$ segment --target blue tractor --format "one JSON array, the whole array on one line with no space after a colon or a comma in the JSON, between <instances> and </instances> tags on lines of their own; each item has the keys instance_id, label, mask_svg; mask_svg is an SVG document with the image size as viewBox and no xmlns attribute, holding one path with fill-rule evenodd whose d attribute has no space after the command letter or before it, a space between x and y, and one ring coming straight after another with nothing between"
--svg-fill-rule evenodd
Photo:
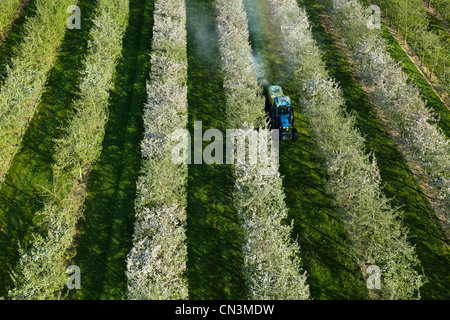
<instances>
[{"instance_id":1,"label":"blue tractor","mask_svg":"<svg viewBox=\"0 0 450 320\"><path fill-rule=\"evenodd\" d=\"M293 126L294 122L294 113L290 98L284 95L281 87L275 85L268 87L267 91L269 106L268 105L271 127L271 129L279 129L279 134L281 139L285 139L296 140L298 136L297 131Z\"/></svg>"}]
</instances>

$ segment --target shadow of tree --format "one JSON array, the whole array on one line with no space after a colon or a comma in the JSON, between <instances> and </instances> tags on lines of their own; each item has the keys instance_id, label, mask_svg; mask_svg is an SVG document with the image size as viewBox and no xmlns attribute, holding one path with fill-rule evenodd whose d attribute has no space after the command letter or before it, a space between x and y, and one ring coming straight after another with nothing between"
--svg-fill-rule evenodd
<instances>
[{"instance_id":1,"label":"shadow of tree","mask_svg":"<svg viewBox=\"0 0 450 320\"><path fill-rule=\"evenodd\" d=\"M0 192L0 295L5 295L7 287L12 285L9 273L15 268L15 264L18 258L18 242L24 243L28 239L30 230L36 222L35 213L42 209L49 193L43 188L52 190L52 171L54 139L61 137L61 129L69 118L73 106L72 102L76 95L83 63L83 58L87 48L87 39L91 24L91 13L95 5L95 1L84 0L79 3L81 10L86 13L81 17L84 28L77 30L71 30L66 33L63 43L47 82L36 114L31 121L24 137L21 149L15 156ZM23 20L32 15L36 2L31 0L22 16L16 23L12 32L0 49L0 74L8 56L23 36Z\"/></svg>"},{"instance_id":2,"label":"shadow of tree","mask_svg":"<svg viewBox=\"0 0 450 320\"><path fill-rule=\"evenodd\" d=\"M282 86L285 94L291 97L295 113L295 121L294 125L298 131L298 141L282 141L280 145L280 172L283 177L283 185L286 197L286 202L289 209L287 223L294 220L293 239L297 239L299 243L303 269L307 271L311 295L315 299L362 299L367 297L367 291L362 277L356 264L347 253L345 243L346 234L339 222L330 198L324 191L325 173L316 150L316 145L307 128L308 121L303 117L299 104L300 98L297 85L293 80L293 75L288 64L283 61L282 46L277 32L266 22L270 20L271 13L266 1L245 0L250 26L250 39L255 55L259 57L267 81L271 84L278 84Z\"/></svg>"},{"instance_id":3,"label":"shadow of tree","mask_svg":"<svg viewBox=\"0 0 450 320\"><path fill-rule=\"evenodd\" d=\"M143 136L142 111L147 98L146 84L150 69L150 53L153 25L154 0L130 0L129 24L123 40L122 56L116 69L115 85L110 97L109 118L106 128L102 153L98 162L95 166L90 179L88 196L86 201L85 218L80 224L80 233L78 237L78 248L74 263L80 267L82 278L82 289L70 291L69 299L124 299L127 290L126 259L131 248L134 228L136 187L141 165L141 155L140 142Z\"/></svg>"},{"instance_id":4,"label":"shadow of tree","mask_svg":"<svg viewBox=\"0 0 450 320\"><path fill-rule=\"evenodd\" d=\"M382 124L368 98L357 79L353 76L353 72L348 59L344 54L338 40L324 30L320 16L325 11L322 4L308 0L297 0L305 3L310 19L314 36L318 41L331 76L338 80L346 101L347 110L356 116L356 126L364 136L366 140L366 152L373 151L376 157L382 180L386 184L383 190L388 198L393 198L392 205L402 207L404 224L410 231L409 242L414 245L425 274L429 282L421 288L421 296L425 299L448 299L448 283L450 283L450 275L442 270L447 270L450 260L450 250L446 247L444 235L431 220L434 213L426 197L417 183L410 169Z\"/></svg>"},{"instance_id":5,"label":"shadow of tree","mask_svg":"<svg viewBox=\"0 0 450 320\"><path fill-rule=\"evenodd\" d=\"M241 241L242 233L236 209L233 204L234 179L231 166L221 165L191 164L189 168L188 188L187 223L188 258L187 273L190 299L245 299L247 292L246 285L242 275L243 258L241 251L242 245ZM212 1L190 0L187 3L188 60L188 91L189 117L189 131L193 132L193 121L202 121L203 131L213 127L225 132L226 121L222 73L220 67L221 63L216 30L214 7ZM204 53L207 45L207 54Z\"/></svg>"}]
</instances>

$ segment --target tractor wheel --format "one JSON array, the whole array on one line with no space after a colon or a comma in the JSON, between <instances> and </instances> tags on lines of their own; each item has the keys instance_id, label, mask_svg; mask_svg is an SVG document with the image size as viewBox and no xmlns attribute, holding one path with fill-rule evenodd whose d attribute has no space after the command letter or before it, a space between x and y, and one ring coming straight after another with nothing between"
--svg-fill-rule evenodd
<instances>
[{"instance_id":1,"label":"tractor wheel","mask_svg":"<svg viewBox=\"0 0 450 320\"><path fill-rule=\"evenodd\" d=\"M298 134L297 129L294 128L292 131L292 140L295 141L298 139Z\"/></svg>"}]
</instances>

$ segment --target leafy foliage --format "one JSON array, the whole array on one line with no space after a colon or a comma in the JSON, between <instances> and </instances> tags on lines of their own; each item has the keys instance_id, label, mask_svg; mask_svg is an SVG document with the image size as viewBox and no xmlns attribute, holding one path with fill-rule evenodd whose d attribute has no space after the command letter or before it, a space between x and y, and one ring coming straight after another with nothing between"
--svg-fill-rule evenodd
<instances>
[{"instance_id":1,"label":"leafy foliage","mask_svg":"<svg viewBox=\"0 0 450 320\"><path fill-rule=\"evenodd\" d=\"M263 126L265 122L264 99L261 93L261 89L258 83L249 42L248 23L245 10L242 1L216 1L217 27L219 36L222 61L222 68L224 72L224 85L226 97L228 123L230 128L238 128L247 124L256 127ZM263 106L259 108L254 106Z\"/></svg>"},{"instance_id":2,"label":"leafy foliage","mask_svg":"<svg viewBox=\"0 0 450 320\"><path fill-rule=\"evenodd\" d=\"M437 126L438 116L433 113L422 99L418 88L408 82L408 78L400 66L396 64L388 52L384 41L376 31L372 31L366 28L364 11L357 1L348 1L334 0L333 5L333 21L340 29L347 43L352 50L354 58L358 65L357 71L369 89L369 93L390 129L401 133L401 137L395 137L396 142L401 146L404 154L411 163L420 165L426 172L428 182L439 190L436 208L448 231L449 226L450 188L450 144L443 131ZM344 18L347 23L342 23Z\"/></svg>"},{"instance_id":3,"label":"leafy foliage","mask_svg":"<svg viewBox=\"0 0 450 320\"><path fill-rule=\"evenodd\" d=\"M430 30L428 14L424 6L423 0L399 0L395 1L383 0L374 0L373 2L381 7L387 15L389 22L398 29L400 35L406 42L410 43L413 50L423 61L428 67L433 74L434 72L440 81L441 89L450 93L450 51L449 36L445 30ZM435 1L436 8L441 9L448 20L450 7L447 1Z\"/></svg>"},{"instance_id":4,"label":"leafy foliage","mask_svg":"<svg viewBox=\"0 0 450 320\"><path fill-rule=\"evenodd\" d=\"M67 17L66 10L69 5L76 4L78 1L66 0L36 0L36 15L25 22L25 34L22 41L15 50L13 59L7 69L6 78L0 90L0 184L2 183L10 165L12 159L19 149L24 135L29 123L35 112L50 70L52 68L65 33Z\"/></svg>"},{"instance_id":5,"label":"leafy foliage","mask_svg":"<svg viewBox=\"0 0 450 320\"><path fill-rule=\"evenodd\" d=\"M77 223L83 215L83 206L87 193L87 185L89 174L101 151L105 128L108 117L108 101L116 64L121 52L122 40L127 25L128 13L128 0L99 0L94 25L90 33L89 51L85 63L84 76L80 86L80 96L74 101L76 112L67 127L65 136L57 142L55 156L53 197L46 205L44 211L37 214L44 216L40 227L46 232L35 232L33 242L20 247L21 256L17 273L13 277L15 288L9 291L11 299L57 299L63 297L64 289L67 279L66 269L75 253L74 241L77 231Z\"/></svg>"},{"instance_id":6,"label":"leafy foliage","mask_svg":"<svg viewBox=\"0 0 450 320\"><path fill-rule=\"evenodd\" d=\"M397 209L392 207L381 191L381 180L374 156L365 154L365 141L354 125L354 118L345 111L342 93L335 81L329 77L319 50L313 39L306 13L292 0L269 0L270 7L283 38L284 52L297 80L302 97L301 103L305 114L309 119L309 127L316 139L328 174L327 188L342 215L342 222L348 231L351 243L348 247L349 252L353 254L364 273L367 265L374 264L381 268L383 283L381 293L374 298L407 299L420 297L419 290L424 278L415 269L420 265L413 248L407 241L408 231L402 226Z\"/></svg>"},{"instance_id":7,"label":"leafy foliage","mask_svg":"<svg viewBox=\"0 0 450 320\"><path fill-rule=\"evenodd\" d=\"M428 3L432 6L450 23L450 2L449 2L446 0L427 0Z\"/></svg>"},{"instance_id":8,"label":"leafy foliage","mask_svg":"<svg viewBox=\"0 0 450 320\"><path fill-rule=\"evenodd\" d=\"M20 9L23 4L23 0L3 0L2 3L2 9L0 12L0 43L2 42L5 37L7 32L17 15L18 10Z\"/></svg>"},{"instance_id":9,"label":"leafy foliage","mask_svg":"<svg viewBox=\"0 0 450 320\"><path fill-rule=\"evenodd\" d=\"M176 144L170 137L175 129L187 129L187 57L186 10L184 0L160 0L155 3L153 37L151 60L152 67L148 87L148 101L145 107L144 121L145 133L142 143L142 174L137 184L136 218L132 249L128 255L127 262L128 290L128 299L154 299L188 299L188 289L184 273L186 269L187 250L185 230L187 201L186 196L187 164L175 164L172 160L171 153Z\"/></svg>"},{"instance_id":10,"label":"leafy foliage","mask_svg":"<svg viewBox=\"0 0 450 320\"><path fill-rule=\"evenodd\" d=\"M292 226L285 226L282 221L287 217L287 211L281 177L278 171L273 175L265 175L269 168L279 169L271 156L270 161L265 165L259 160L256 165L238 163L235 168L236 177L236 187L234 195L238 211L243 221L244 237L244 275L248 284L250 299L309 299L309 288L306 282L306 272L301 272L298 243L291 241ZM220 48L224 78L228 124L232 128L241 128L240 134L244 135L247 128L259 128L269 139L270 133L265 123L264 100L258 82L249 42L248 23L242 0L215 0Z\"/></svg>"}]
</instances>

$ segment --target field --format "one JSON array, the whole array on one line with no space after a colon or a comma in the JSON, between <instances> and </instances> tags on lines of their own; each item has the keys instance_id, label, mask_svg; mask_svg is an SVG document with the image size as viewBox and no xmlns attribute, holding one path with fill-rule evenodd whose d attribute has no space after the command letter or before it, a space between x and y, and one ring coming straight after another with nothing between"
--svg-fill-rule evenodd
<instances>
[{"instance_id":1,"label":"field","mask_svg":"<svg viewBox=\"0 0 450 320\"><path fill-rule=\"evenodd\" d=\"M0 287L0 298L11 300L181 300L378 300L450 300L450 107L448 101L449 8L444 1L419 1L408 9L425 20L423 27L406 20L388 1L340 0L48 0L7 0L0 4ZM280 85L292 104L294 117L287 132L297 132L297 139L280 139L278 150L273 146L261 151L262 141L270 136L270 103L265 90L272 85ZM439 53L433 52L421 40L425 32L439 35ZM368 28L374 12L365 12L370 4L381 6L380 28ZM229 132L249 143L228 153ZM252 163L251 156L258 146L258 161ZM250 153L240 160L239 151Z\"/></svg>"}]
</instances>

